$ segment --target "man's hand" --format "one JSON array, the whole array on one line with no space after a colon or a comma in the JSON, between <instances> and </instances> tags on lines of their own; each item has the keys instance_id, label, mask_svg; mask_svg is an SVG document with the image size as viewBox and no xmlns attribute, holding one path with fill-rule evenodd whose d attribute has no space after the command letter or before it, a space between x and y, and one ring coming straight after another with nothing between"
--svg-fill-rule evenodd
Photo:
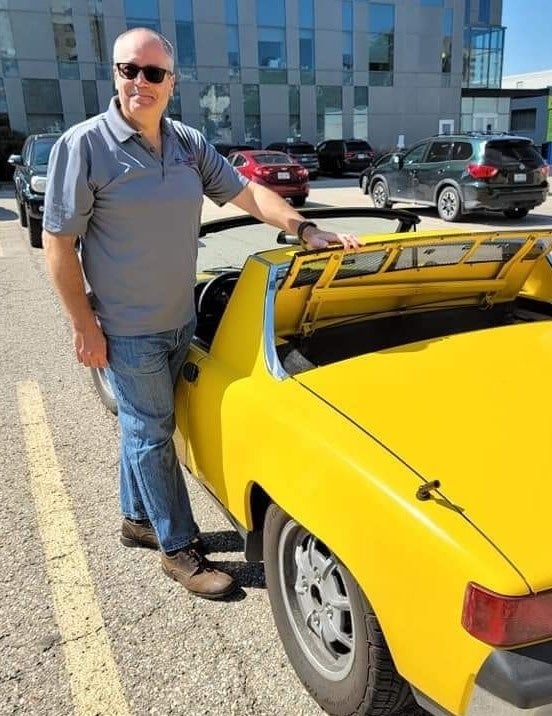
<instances>
[{"instance_id":1,"label":"man's hand","mask_svg":"<svg viewBox=\"0 0 552 716\"><path fill-rule=\"evenodd\" d=\"M319 249L326 248L331 245L341 244L346 249L350 249L354 250L358 249L360 245L357 238L353 234L337 233L325 231L310 226L305 229L303 236L304 241L308 248L313 249Z\"/></svg>"},{"instance_id":2,"label":"man's hand","mask_svg":"<svg viewBox=\"0 0 552 716\"><path fill-rule=\"evenodd\" d=\"M107 345L105 337L99 325L95 321L84 329L73 328L73 338L76 356L79 362L87 367L94 368L104 368L108 366L107 355Z\"/></svg>"}]
</instances>

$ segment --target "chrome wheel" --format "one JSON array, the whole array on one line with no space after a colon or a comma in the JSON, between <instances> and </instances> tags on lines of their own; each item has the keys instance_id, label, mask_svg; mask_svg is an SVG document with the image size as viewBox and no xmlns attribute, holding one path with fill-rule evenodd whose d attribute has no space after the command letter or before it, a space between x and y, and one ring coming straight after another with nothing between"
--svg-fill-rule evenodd
<instances>
[{"instance_id":1,"label":"chrome wheel","mask_svg":"<svg viewBox=\"0 0 552 716\"><path fill-rule=\"evenodd\" d=\"M290 521L281 532L278 548L278 568L283 601L288 619L298 643L313 668L324 678L333 681L340 681L348 675L353 664L355 651L355 637L350 599L339 565L333 554L319 541L294 521Z\"/></svg>"},{"instance_id":2,"label":"chrome wheel","mask_svg":"<svg viewBox=\"0 0 552 716\"><path fill-rule=\"evenodd\" d=\"M387 189L385 185L381 180L375 183L372 189L371 195L373 203L376 208L381 209L388 207L388 194Z\"/></svg>"},{"instance_id":3,"label":"chrome wheel","mask_svg":"<svg viewBox=\"0 0 552 716\"><path fill-rule=\"evenodd\" d=\"M457 190L453 187L447 187L440 192L437 205L439 216L446 221L454 221L459 217L461 209L460 198Z\"/></svg>"}]
</instances>

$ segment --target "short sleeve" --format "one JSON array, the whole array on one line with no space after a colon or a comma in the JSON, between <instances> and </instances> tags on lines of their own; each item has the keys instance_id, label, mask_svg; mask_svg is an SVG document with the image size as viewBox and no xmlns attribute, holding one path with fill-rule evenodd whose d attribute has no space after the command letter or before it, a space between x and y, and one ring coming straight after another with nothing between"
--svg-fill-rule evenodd
<instances>
[{"instance_id":1,"label":"short sleeve","mask_svg":"<svg viewBox=\"0 0 552 716\"><path fill-rule=\"evenodd\" d=\"M204 194L220 206L236 197L250 181L234 169L228 162L205 138L201 133L194 129L182 125L176 130L181 136L184 130L186 144L191 148L195 156L202 179Z\"/></svg>"},{"instance_id":2,"label":"short sleeve","mask_svg":"<svg viewBox=\"0 0 552 716\"><path fill-rule=\"evenodd\" d=\"M69 136L64 135L56 143L51 151L48 167L43 223L45 229L54 234L81 235L85 234L92 212L94 195L89 183L90 159L86 137L73 134Z\"/></svg>"}]
</instances>

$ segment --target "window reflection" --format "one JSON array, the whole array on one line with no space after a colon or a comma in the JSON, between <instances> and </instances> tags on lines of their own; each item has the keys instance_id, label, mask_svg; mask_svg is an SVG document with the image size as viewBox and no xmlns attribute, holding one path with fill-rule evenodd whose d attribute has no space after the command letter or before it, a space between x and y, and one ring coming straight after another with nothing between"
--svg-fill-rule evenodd
<instances>
[{"instance_id":1,"label":"window reflection","mask_svg":"<svg viewBox=\"0 0 552 716\"><path fill-rule=\"evenodd\" d=\"M238 13L237 0L225 0L225 9L227 40L227 52L229 73L229 77L239 81L240 77L240 53L239 34Z\"/></svg>"},{"instance_id":2,"label":"window reflection","mask_svg":"<svg viewBox=\"0 0 552 716\"><path fill-rule=\"evenodd\" d=\"M244 137L245 143L255 146L261 146L261 130L260 105L259 86L251 84L243 84L243 91L244 121Z\"/></svg>"},{"instance_id":3,"label":"window reflection","mask_svg":"<svg viewBox=\"0 0 552 716\"><path fill-rule=\"evenodd\" d=\"M360 138L367 139L368 135L368 88L364 86L355 86L354 91L353 129L353 136L356 138Z\"/></svg>"},{"instance_id":4,"label":"window reflection","mask_svg":"<svg viewBox=\"0 0 552 716\"><path fill-rule=\"evenodd\" d=\"M464 86L471 87L482 87L497 88L501 87L502 71L502 62L504 39L504 27L495 26L488 28L468 27L465 32L463 78Z\"/></svg>"},{"instance_id":5,"label":"window reflection","mask_svg":"<svg viewBox=\"0 0 552 716\"><path fill-rule=\"evenodd\" d=\"M124 6L127 25L127 29L132 29L138 27L146 27L158 32L160 31L158 0L124 0ZM175 15L176 13L176 2L175 0Z\"/></svg>"},{"instance_id":6,"label":"window reflection","mask_svg":"<svg viewBox=\"0 0 552 716\"><path fill-rule=\"evenodd\" d=\"M317 89L317 142L327 139L341 138L343 136L342 121L342 86L319 86Z\"/></svg>"},{"instance_id":7,"label":"window reflection","mask_svg":"<svg viewBox=\"0 0 552 716\"><path fill-rule=\"evenodd\" d=\"M285 0L257 0L258 48L259 79L264 83L287 83L287 73L285 29Z\"/></svg>"},{"instance_id":8,"label":"window reflection","mask_svg":"<svg viewBox=\"0 0 552 716\"><path fill-rule=\"evenodd\" d=\"M377 86L391 86L393 82L394 29L395 25L395 14L393 5L387 4L374 3L369 5L369 84Z\"/></svg>"},{"instance_id":9,"label":"window reflection","mask_svg":"<svg viewBox=\"0 0 552 716\"><path fill-rule=\"evenodd\" d=\"M24 101L27 117L28 133L63 131L64 127L61 95L59 81L51 79L22 79L22 85Z\"/></svg>"},{"instance_id":10,"label":"window reflection","mask_svg":"<svg viewBox=\"0 0 552 716\"><path fill-rule=\"evenodd\" d=\"M200 93L200 105L202 117L202 131L209 141L223 142L228 143L232 141L229 86L225 84L209 84L204 86Z\"/></svg>"},{"instance_id":11,"label":"window reflection","mask_svg":"<svg viewBox=\"0 0 552 716\"><path fill-rule=\"evenodd\" d=\"M296 85L289 85L289 128L288 137L301 138L300 104L300 87Z\"/></svg>"}]
</instances>

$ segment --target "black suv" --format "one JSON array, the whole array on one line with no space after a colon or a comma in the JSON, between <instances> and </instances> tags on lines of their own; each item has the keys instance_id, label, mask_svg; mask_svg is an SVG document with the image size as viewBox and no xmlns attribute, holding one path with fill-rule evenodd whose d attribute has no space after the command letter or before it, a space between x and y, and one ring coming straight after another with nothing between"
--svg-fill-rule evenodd
<instances>
[{"instance_id":1,"label":"black suv","mask_svg":"<svg viewBox=\"0 0 552 716\"><path fill-rule=\"evenodd\" d=\"M360 175L359 186L365 194L370 193L374 205L379 208L390 207L396 202L407 202L436 207L441 218L447 221L457 221L462 214L483 209L503 212L507 218L524 218L529 210L545 201L548 193L548 167L530 139L504 134L474 134L437 136L421 141L405 152L383 155L375 164Z\"/></svg>"},{"instance_id":2,"label":"black suv","mask_svg":"<svg viewBox=\"0 0 552 716\"><path fill-rule=\"evenodd\" d=\"M376 153L367 141L358 139L349 139L345 140L337 139L330 139L324 141L317 145L316 149L320 166L320 171L330 173L336 175L340 175L346 172L356 172L364 170L371 165L376 155Z\"/></svg>"},{"instance_id":3,"label":"black suv","mask_svg":"<svg viewBox=\"0 0 552 716\"><path fill-rule=\"evenodd\" d=\"M279 151L287 153L293 160L308 170L310 178L316 178L319 171L319 163L315 148L313 145L307 142L275 142L266 146L265 149L273 151Z\"/></svg>"},{"instance_id":4,"label":"black suv","mask_svg":"<svg viewBox=\"0 0 552 716\"><path fill-rule=\"evenodd\" d=\"M8 159L8 163L14 166L14 172L15 196L21 225L28 228L29 238L31 245L36 248L42 248L42 218L44 207L44 196L46 185L46 177L48 161L51 149L61 134L35 134L28 136L24 143L21 155L12 154Z\"/></svg>"}]
</instances>

